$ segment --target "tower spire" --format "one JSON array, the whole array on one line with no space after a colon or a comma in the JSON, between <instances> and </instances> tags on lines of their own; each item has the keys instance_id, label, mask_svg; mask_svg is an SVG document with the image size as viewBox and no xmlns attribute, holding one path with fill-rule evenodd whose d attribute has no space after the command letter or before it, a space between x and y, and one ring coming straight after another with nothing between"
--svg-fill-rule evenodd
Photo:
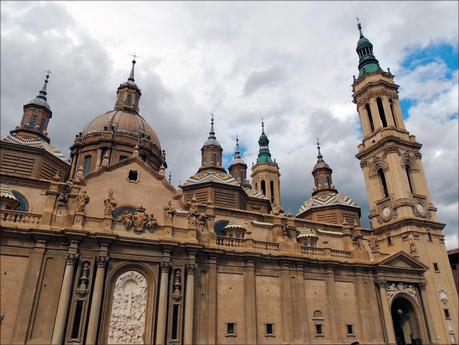
<instances>
[{"instance_id":1,"label":"tower spire","mask_svg":"<svg viewBox=\"0 0 459 345\"><path fill-rule=\"evenodd\" d=\"M317 146L318 154L317 158L320 160L323 160L323 157L320 150L320 144L318 136L317 138Z\"/></svg>"},{"instance_id":2,"label":"tower spire","mask_svg":"<svg viewBox=\"0 0 459 345\"><path fill-rule=\"evenodd\" d=\"M359 18L360 17L356 17L357 23L357 27L359 31L360 35L360 38L363 38L364 37L362 31L362 27L361 22Z\"/></svg>"},{"instance_id":3,"label":"tower spire","mask_svg":"<svg viewBox=\"0 0 459 345\"><path fill-rule=\"evenodd\" d=\"M210 128L209 135L208 139L216 139L214 128L214 114L212 111L211 116L211 124Z\"/></svg>"},{"instance_id":4,"label":"tower spire","mask_svg":"<svg viewBox=\"0 0 459 345\"><path fill-rule=\"evenodd\" d=\"M135 82L134 74L134 70L136 62L136 58L137 56L134 52L133 56L132 65L130 73L128 79L128 81Z\"/></svg>"},{"instance_id":5,"label":"tower spire","mask_svg":"<svg viewBox=\"0 0 459 345\"><path fill-rule=\"evenodd\" d=\"M40 98L46 101L47 101L46 94L47 96L47 87L48 81L51 73L52 72L48 70L47 72L46 70L46 74L43 86L39 92L39 93L37 96L37 98Z\"/></svg>"},{"instance_id":6,"label":"tower spire","mask_svg":"<svg viewBox=\"0 0 459 345\"><path fill-rule=\"evenodd\" d=\"M241 158L241 155L239 145L239 139L237 135L236 137L236 147L234 155L235 160L236 159Z\"/></svg>"},{"instance_id":7,"label":"tower spire","mask_svg":"<svg viewBox=\"0 0 459 345\"><path fill-rule=\"evenodd\" d=\"M258 141L259 145L259 152L257 160L257 163L272 163L271 154L269 148L269 140L265 132L264 124L264 120L262 117L261 127L262 125L262 132Z\"/></svg>"}]
</instances>

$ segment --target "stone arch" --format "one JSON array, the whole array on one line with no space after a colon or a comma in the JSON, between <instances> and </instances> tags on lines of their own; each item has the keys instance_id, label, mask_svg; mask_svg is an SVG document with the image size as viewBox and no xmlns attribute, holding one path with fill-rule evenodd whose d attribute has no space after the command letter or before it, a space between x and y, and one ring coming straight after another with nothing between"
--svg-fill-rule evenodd
<instances>
[{"instance_id":1,"label":"stone arch","mask_svg":"<svg viewBox=\"0 0 459 345\"><path fill-rule=\"evenodd\" d=\"M408 154L404 154L401 158L401 165L404 170L407 165L411 170L415 171L417 170L417 166L416 162L413 158L413 157Z\"/></svg>"},{"instance_id":2,"label":"stone arch","mask_svg":"<svg viewBox=\"0 0 459 345\"><path fill-rule=\"evenodd\" d=\"M99 337L99 343L134 344L148 344L153 342L153 324L156 301L155 302L156 288L156 279L150 267L141 263L121 263L108 275L106 284L107 298L105 298L105 302Z\"/></svg>"},{"instance_id":3,"label":"stone arch","mask_svg":"<svg viewBox=\"0 0 459 345\"><path fill-rule=\"evenodd\" d=\"M15 190L12 190L12 192L14 196L17 200L19 204L19 205L16 209L16 211L22 211L26 212L30 210L30 205L27 198L21 193Z\"/></svg>"},{"instance_id":4,"label":"stone arch","mask_svg":"<svg viewBox=\"0 0 459 345\"><path fill-rule=\"evenodd\" d=\"M402 291L397 293L391 298L390 303L392 322L397 344L403 345L423 343L428 343L428 338L426 326L423 316L422 308L419 303L418 298L407 292Z\"/></svg>"},{"instance_id":5,"label":"stone arch","mask_svg":"<svg viewBox=\"0 0 459 345\"><path fill-rule=\"evenodd\" d=\"M378 174L378 170L383 169L384 172L388 171L388 166L386 162L381 159L377 158L370 163L370 176L373 177L377 176Z\"/></svg>"}]
</instances>

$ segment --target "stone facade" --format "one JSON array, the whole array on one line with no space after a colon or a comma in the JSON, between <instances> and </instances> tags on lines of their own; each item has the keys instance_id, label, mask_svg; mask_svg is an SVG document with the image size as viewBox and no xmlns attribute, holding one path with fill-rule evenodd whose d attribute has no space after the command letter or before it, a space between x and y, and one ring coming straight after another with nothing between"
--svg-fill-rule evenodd
<instances>
[{"instance_id":1,"label":"stone facade","mask_svg":"<svg viewBox=\"0 0 459 345\"><path fill-rule=\"evenodd\" d=\"M370 203L372 230L360 226L360 208L348 197L340 195L331 180L331 171L319 151L314 193L295 218L281 209L279 164L271 160L266 132L262 130L259 159L252 172L252 186L247 180L246 165L237 148L231 176L222 165L222 149L216 138L213 121L209 135L201 150L202 162L196 173L180 187L172 186L165 177L165 155L153 130L144 126L138 108L141 92L135 83L133 68L127 82L119 85L115 110L124 113L107 117L111 126L101 126L99 117L76 137L70 164L65 161L64 173L51 179L35 175L19 176L9 170L2 170L2 193L1 228L1 344L352 344L456 344L458 335L458 299L444 243L443 225L437 220L423 172L419 144L404 128L393 76L373 66L375 58L365 60L365 54L372 52L362 35L358 45L361 72L354 84L354 97L362 122L364 137L357 156L361 161ZM21 157L25 143L2 143L2 166L5 148ZM36 147L37 156L56 158L44 146ZM380 107L393 116L381 121ZM335 218L328 222L319 220L324 214ZM18 128L11 136L27 133ZM371 124L366 110L372 108Z\"/></svg>"}]
</instances>

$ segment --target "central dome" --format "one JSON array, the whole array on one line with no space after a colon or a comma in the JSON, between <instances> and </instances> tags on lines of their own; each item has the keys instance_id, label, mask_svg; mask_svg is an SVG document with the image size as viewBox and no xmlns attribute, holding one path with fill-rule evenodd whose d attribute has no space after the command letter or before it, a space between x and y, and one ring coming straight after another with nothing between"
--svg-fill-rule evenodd
<instances>
[{"instance_id":1,"label":"central dome","mask_svg":"<svg viewBox=\"0 0 459 345\"><path fill-rule=\"evenodd\" d=\"M144 138L156 145L159 150L161 148L160 141L158 136L151 126L147 123L143 117L136 113L119 110L112 110L114 111L109 111L98 116L94 119L83 129L82 134L83 137L87 135L99 133L105 131L114 131L118 134L122 134L134 137L139 139Z\"/></svg>"}]
</instances>

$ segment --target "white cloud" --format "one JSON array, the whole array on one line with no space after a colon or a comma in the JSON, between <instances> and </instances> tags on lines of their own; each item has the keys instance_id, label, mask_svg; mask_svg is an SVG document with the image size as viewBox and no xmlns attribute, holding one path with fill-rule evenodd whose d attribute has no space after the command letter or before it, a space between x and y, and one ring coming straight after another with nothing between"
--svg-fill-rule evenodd
<instances>
[{"instance_id":1,"label":"white cloud","mask_svg":"<svg viewBox=\"0 0 459 345\"><path fill-rule=\"evenodd\" d=\"M442 220L448 223L447 233L452 235L458 216L449 211L457 197L457 121L447 117L457 106L457 72L454 81L445 79L445 66L440 60L407 72L400 64L410 51L439 42L457 44L458 2L253 2L249 3L203 2L71 2L45 3L2 3L2 65L1 122L3 135L20 120L22 104L35 95L41 85L43 71L50 67L54 72L49 87L49 100L54 113L49 130L53 142L66 152L77 132L95 116L113 107L115 88L127 77L132 53L137 52L136 79L142 90L141 113L157 131L167 155L174 182L183 181L198 169L201 145L207 137L210 111L215 111L217 136L226 152L232 152L236 133L246 148L246 160L249 165L256 157L261 115L265 118L273 156L280 163L284 206L294 212L312 191L311 169L315 163L315 137L320 136L325 158L334 170L335 183L340 191L350 195L362 206L365 220L368 206L359 162L354 158L360 137L358 118L351 97L352 74L357 74L356 42L358 38L354 17L358 15L363 21L365 35L373 42L375 54L383 66L390 66L401 86L401 97L415 98L417 103L411 110L407 126L423 145L424 162L432 194ZM444 163L451 174L434 167ZM381 12L391 14L381 19Z\"/></svg>"}]
</instances>

